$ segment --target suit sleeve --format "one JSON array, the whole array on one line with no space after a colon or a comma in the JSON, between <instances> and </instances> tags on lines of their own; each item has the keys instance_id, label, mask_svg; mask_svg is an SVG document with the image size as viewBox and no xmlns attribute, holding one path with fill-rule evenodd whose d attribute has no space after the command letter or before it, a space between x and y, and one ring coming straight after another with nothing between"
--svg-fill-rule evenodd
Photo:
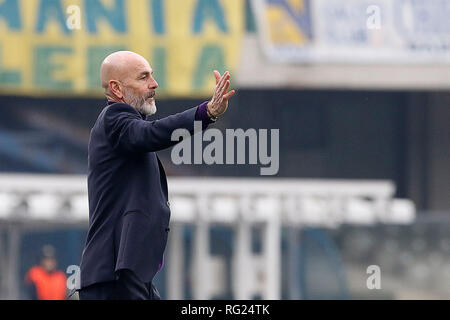
<instances>
[{"instance_id":1,"label":"suit sleeve","mask_svg":"<svg viewBox=\"0 0 450 320\"><path fill-rule=\"evenodd\" d=\"M105 133L109 141L114 149L122 152L131 152L135 153L142 152L156 152L171 147L180 141L171 141L172 133L177 129L187 129L192 136L194 129L194 123L197 107L192 108L180 113L155 121L147 121L142 119L138 113L127 105L123 104L114 104L109 107L105 113Z\"/></svg>"}]
</instances>

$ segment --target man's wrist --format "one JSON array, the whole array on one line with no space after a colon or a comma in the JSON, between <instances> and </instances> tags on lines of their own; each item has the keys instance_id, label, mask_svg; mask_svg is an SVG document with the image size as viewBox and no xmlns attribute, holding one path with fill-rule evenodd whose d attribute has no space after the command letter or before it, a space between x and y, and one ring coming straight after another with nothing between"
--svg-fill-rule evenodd
<instances>
[{"instance_id":1,"label":"man's wrist","mask_svg":"<svg viewBox=\"0 0 450 320\"><path fill-rule=\"evenodd\" d=\"M209 106L210 104L209 102L206 106L206 111L209 118L213 121L217 121L218 117L213 115L209 110Z\"/></svg>"},{"instance_id":2,"label":"man's wrist","mask_svg":"<svg viewBox=\"0 0 450 320\"><path fill-rule=\"evenodd\" d=\"M201 121L203 125L203 129L204 129L210 124L216 122L212 120L208 114L207 109L207 105L209 102L210 101L205 101L197 107L197 110L195 116L195 121Z\"/></svg>"}]
</instances>

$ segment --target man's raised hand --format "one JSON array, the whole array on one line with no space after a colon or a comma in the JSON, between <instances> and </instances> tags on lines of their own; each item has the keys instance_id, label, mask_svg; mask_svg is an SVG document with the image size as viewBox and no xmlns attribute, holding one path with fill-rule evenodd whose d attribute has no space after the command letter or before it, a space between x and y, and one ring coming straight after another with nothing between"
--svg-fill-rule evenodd
<instances>
[{"instance_id":1,"label":"man's raised hand","mask_svg":"<svg viewBox=\"0 0 450 320\"><path fill-rule=\"evenodd\" d=\"M214 93L212 99L207 105L207 109L209 116L216 117L221 115L227 111L228 105L228 100L235 94L235 90L228 91L230 84L230 79L231 77L229 71L225 72L222 77L219 72L215 70L214 74L216 78L216 85L214 89Z\"/></svg>"}]
</instances>

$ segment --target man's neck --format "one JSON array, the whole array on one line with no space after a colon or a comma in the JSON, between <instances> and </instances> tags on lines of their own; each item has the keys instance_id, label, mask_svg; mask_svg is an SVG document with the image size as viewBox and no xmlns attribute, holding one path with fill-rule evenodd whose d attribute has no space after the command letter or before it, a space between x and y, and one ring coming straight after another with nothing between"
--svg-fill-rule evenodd
<instances>
[{"instance_id":1,"label":"man's neck","mask_svg":"<svg viewBox=\"0 0 450 320\"><path fill-rule=\"evenodd\" d=\"M124 98L120 99L116 97L112 97L108 95L107 95L105 96L108 101L108 102L117 103L127 103L122 99Z\"/></svg>"}]
</instances>

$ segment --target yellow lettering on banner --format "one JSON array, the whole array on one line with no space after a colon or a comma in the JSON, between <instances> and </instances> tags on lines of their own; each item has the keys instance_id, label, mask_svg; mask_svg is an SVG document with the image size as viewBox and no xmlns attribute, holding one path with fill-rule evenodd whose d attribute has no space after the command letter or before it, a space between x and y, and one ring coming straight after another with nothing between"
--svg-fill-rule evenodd
<instances>
[{"instance_id":1,"label":"yellow lettering on banner","mask_svg":"<svg viewBox=\"0 0 450 320\"><path fill-rule=\"evenodd\" d=\"M38 0L0 0L0 92L32 95L61 94L101 95L98 73L101 61L110 53L119 50L129 50L137 52L147 58L155 71L155 76L161 86L161 92L167 96L209 96L214 85L213 69L234 71L237 66L244 27L244 0Z\"/></svg>"}]
</instances>

